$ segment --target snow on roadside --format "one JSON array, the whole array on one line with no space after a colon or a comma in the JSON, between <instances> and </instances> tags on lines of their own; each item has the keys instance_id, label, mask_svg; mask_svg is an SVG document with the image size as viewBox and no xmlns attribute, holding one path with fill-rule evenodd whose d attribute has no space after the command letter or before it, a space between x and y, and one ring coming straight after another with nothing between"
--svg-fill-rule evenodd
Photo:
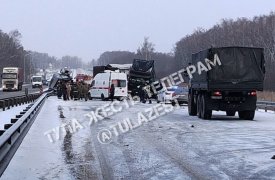
<instances>
[{"instance_id":1,"label":"snow on roadside","mask_svg":"<svg viewBox=\"0 0 275 180\"><path fill-rule=\"evenodd\" d=\"M269 110L266 111L269 113L275 113L275 111ZM265 110L263 109L258 109L259 112L265 112Z\"/></svg>"},{"instance_id":2,"label":"snow on roadside","mask_svg":"<svg viewBox=\"0 0 275 180\"><path fill-rule=\"evenodd\" d=\"M11 118L15 118L16 115L20 114L21 110L22 112L24 108L25 109L29 104L25 104L20 106L19 106L11 108L12 109L8 109L4 111L0 111L0 129L3 130L4 128L4 124L11 123L11 121L10 123Z\"/></svg>"}]
</instances>

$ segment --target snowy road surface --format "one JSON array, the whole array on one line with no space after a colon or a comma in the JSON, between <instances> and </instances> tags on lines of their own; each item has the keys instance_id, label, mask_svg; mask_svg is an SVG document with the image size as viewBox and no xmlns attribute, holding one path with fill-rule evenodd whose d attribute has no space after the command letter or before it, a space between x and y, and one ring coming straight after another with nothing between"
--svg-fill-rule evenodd
<instances>
[{"instance_id":1,"label":"snowy road surface","mask_svg":"<svg viewBox=\"0 0 275 180\"><path fill-rule=\"evenodd\" d=\"M214 120L204 120L188 116L187 107L183 106L179 109L146 123L126 133L115 136L110 144L100 144L97 137L99 131L117 123L126 118L137 120L137 113L158 104L137 104L132 107L89 126L88 119L84 115L109 102L104 102L95 100L89 101L71 101L65 102L54 97L49 97L41 111L2 177L4 179L166 179L275 179L275 160L271 159L275 152L275 118L274 113L257 112L254 121L240 120L236 117L226 117L224 113L214 112ZM72 134L68 129L66 134L54 143L50 143L43 133L57 127L65 122L69 122L74 117L84 128ZM59 118L58 106L62 107L65 118Z\"/></svg>"},{"instance_id":2,"label":"snowy road surface","mask_svg":"<svg viewBox=\"0 0 275 180\"><path fill-rule=\"evenodd\" d=\"M3 92L2 90L2 86L0 89L0 99L13 97L18 96L20 96L25 95L25 88L28 88L28 92L29 94L32 93L38 93L39 91L39 89L37 88L33 88L32 89L31 84L24 84L23 87L22 91L11 91ZM47 88L47 86L43 86L43 89Z\"/></svg>"}]
</instances>

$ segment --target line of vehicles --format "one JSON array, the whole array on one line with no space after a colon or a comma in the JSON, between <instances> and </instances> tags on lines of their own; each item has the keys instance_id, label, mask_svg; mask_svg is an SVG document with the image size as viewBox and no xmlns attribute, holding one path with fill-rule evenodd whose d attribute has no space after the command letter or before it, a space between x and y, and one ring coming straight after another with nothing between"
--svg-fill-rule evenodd
<instances>
[{"instance_id":1,"label":"line of vehicles","mask_svg":"<svg viewBox=\"0 0 275 180\"><path fill-rule=\"evenodd\" d=\"M21 91L23 86L24 80L24 73L22 68L18 67L4 67L1 75L2 83L2 87L3 91ZM39 75L35 75L31 77L31 82L32 88L40 88L44 85L48 85L48 81L43 78L43 76Z\"/></svg>"},{"instance_id":2,"label":"line of vehicles","mask_svg":"<svg viewBox=\"0 0 275 180\"><path fill-rule=\"evenodd\" d=\"M211 119L213 111L225 111L227 116L235 116L237 111L240 119L253 120L255 114L257 99L257 91L263 91L265 70L264 48L242 47L234 47L226 47L212 48L201 51L192 55L192 60L191 65L200 65L201 71L194 73L192 78L188 81L188 87L178 87L180 86L169 87L164 91L160 91L155 97L158 102L166 102L173 103L176 98L179 103L188 103L189 115L198 117L204 119ZM134 60L132 67L130 67L129 74L121 73L112 71L108 72L101 72L95 76L90 92L90 96L105 99L108 95L110 89L110 85L114 83L116 88L115 93L115 97L119 98L128 94L137 95L139 86L143 87L150 84L155 81L154 66L154 61L138 60ZM201 63L207 60L211 62L213 66L209 70ZM220 65L214 67L215 59L219 57ZM102 67L98 69L107 69ZM128 93L127 92L127 84L128 86Z\"/></svg>"},{"instance_id":3,"label":"line of vehicles","mask_svg":"<svg viewBox=\"0 0 275 180\"><path fill-rule=\"evenodd\" d=\"M218 66L212 66L209 71L200 71L200 73L194 73L192 78L188 81L188 87L173 86L169 87L165 90L156 90L159 92L156 94L150 89L157 102L173 103L175 99L180 103L188 103L189 115L193 116L197 115L201 119L211 119L212 115L212 111L225 111L228 116L234 116L238 111L239 118L250 120L254 119L257 99L257 91L263 91L265 70L264 48L240 47L220 47L218 48L212 48L201 51L192 55L192 60L191 65L200 65L203 70L202 62L209 60L213 63L217 56L221 64ZM148 60L134 59L133 63L124 65L112 64L105 66L95 66L93 70L93 79L81 75L77 79L88 79L91 86L89 93L90 99L95 98L100 98L103 100L109 99L111 84L114 84L115 90L114 98L121 99L126 98L130 93L132 96L139 95L140 89L153 83L156 79L153 60L149 61ZM22 90L23 80L24 81L22 68L10 67L3 68L2 79L2 85L3 91L10 90ZM33 88L43 86L43 76L33 76L31 82ZM53 76L56 78L52 82L49 88L53 88L58 79L72 80L69 75L60 74Z\"/></svg>"}]
</instances>

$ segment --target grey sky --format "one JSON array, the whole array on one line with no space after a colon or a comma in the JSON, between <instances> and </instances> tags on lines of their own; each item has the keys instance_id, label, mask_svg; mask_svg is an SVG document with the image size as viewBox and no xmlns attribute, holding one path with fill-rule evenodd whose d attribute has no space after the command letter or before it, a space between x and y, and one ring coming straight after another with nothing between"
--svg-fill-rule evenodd
<instances>
[{"instance_id":1,"label":"grey sky","mask_svg":"<svg viewBox=\"0 0 275 180\"><path fill-rule=\"evenodd\" d=\"M46 52L59 58L64 55L75 55L80 57L86 61L96 58L105 51L120 50L124 50L135 51L142 42L144 37L148 36L155 45L156 51L167 52L172 51L173 47L178 40L186 35L191 33L198 27L209 28L218 22L223 18L229 18L246 17L251 18L256 15L268 14L275 9L275 0L188 0L97 0L0 0L0 27L5 33L11 30L18 29L22 34L22 44L26 49L41 52Z\"/></svg>"}]
</instances>

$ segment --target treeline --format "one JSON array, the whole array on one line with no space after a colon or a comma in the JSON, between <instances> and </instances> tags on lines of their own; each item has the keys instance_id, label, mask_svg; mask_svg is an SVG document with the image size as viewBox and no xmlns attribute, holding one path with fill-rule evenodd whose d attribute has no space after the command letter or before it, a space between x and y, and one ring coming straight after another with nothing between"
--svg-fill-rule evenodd
<instances>
[{"instance_id":1,"label":"treeline","mask_svg":"<svg viewBox=\"0 0 275 180\"><path fill-rule=\"evenodd\" d=\"M31 64L37 69L45 69L49 68L50 63L55 69L60 69L66 67L73 69L80 68L84 66L84 64L82 61L82 59L76 56L67 56L69 55L64 56L60 59L57 59L56 57L48 55L47 53L31 52Z\"/></svg>"},{"instance_id":2,"label":"treeline","mask_svg":"<svg viewBox=\"0 0 275 180\"><path fill-rule=\"evenodd\" d=\"M12 66L16 65L23 68L24 66L24 57L26 53L26 52L21 44L20 37L21 39L21 35L18 30L11 31L10 33L4 33L1 29L0 32L0 69L2 73L2 68L8 66Z\"/></svg>"},{"instance_id":3,"label":"treeline","mask_svg":"<svg viewBox=\"0 0 275 180\"><path fill-rule=\"evenodd\" d=\"M252 19L240 18L236 20L228 19L224 19L219 23L207 30L205 29L199 28L191 34L184 37L176 43L173 54L168 54L157 52L155 52L154 45L145 38L143 43L137 50L137 52L120 51L104 52L97 61L94 60L92 64L105 65L111 63L132 63L133 58L151 59L155 60L156 73L158 78L161 78L187 66L191 60L192 54L211 47L241 46L252 47L261 47L265 49L266 71L265 84L265 90L275 90L275 16L274 11L268 15L258 16Z\"/></svg>"},{"instance_id":4,"label":"treeline","mask_svg":"<svg viewBox=\"0 0 275 180\"><path fill-rule=\"evenodd\" d=\"M27 82L31 76L42 69L48 69L50 63L56 69L60 69L65 67L74 68L84 67L82 60L78 57L74 56L64 56L60 59L57 59L56 57L48 55L47 53L42 53L33 51L29 51L25 50L21 43L21 39L22 35L18 30L14 30L9 33L6 33L0 30L0 74L2 71L3 67L18 67L25 68L26 78Z\"/></svg>"},{"instance_id":5,"label":"treeline","mask_svg":"<svg viewBox=\"0 0 275 180\"><path fill-rule=\"evenodd\" d=\"M261 47L265 48L266 72L265 85L265 90L275 90L275 51L275 15L273 12L267 16L258 16L251 19L244 18L240 18L236 20L228 19L223 19L221 22L210 29L206 30L201 28L197 29L193 34L186 36L176 43L175 52L175 58L177 65L182 67L187 66L190 61L191 63L191 54L210 47L233 46Z\"/></svg>"}]
</instances>

